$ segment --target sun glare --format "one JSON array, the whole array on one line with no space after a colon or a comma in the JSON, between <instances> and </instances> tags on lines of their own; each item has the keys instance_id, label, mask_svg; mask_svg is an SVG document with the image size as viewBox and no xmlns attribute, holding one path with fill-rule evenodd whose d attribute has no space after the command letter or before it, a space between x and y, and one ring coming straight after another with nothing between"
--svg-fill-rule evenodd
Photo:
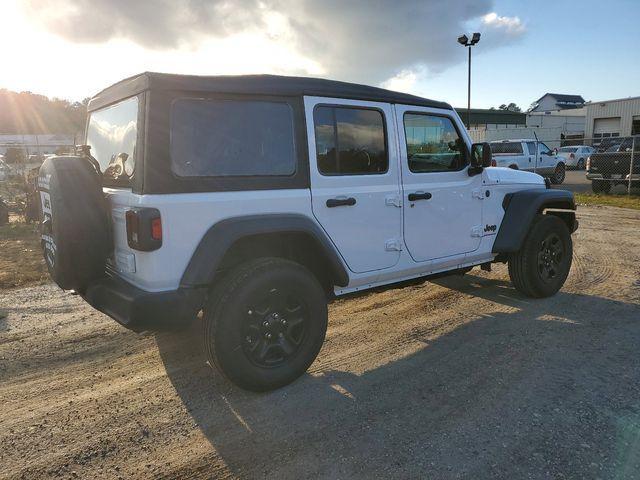
<instances>
[{"instance_id":1,"label":"sun glare","mask_svg":"<svg viewBox=\"0 0 640 480\"><path fill-rule=\"evenodd\" d=\"M15 1L2 6L3 26L0 30L0 43L13 46L3 51L3 64L0 70L0 87L18 91L27 91L74 100L80 100L125 77L145 71L157 71L190 74L226 74L273 73L307 75L324 73L321 65L295 52L287 43L289 36L288 27L285 20L274 14L267 13L267 31L243 33L222 39L208 39L195 47L165 51L147 49L125 40L114 40L99 44L82 44L72 43L42 29L28 19Z\"/></svg>"}]
</instances>

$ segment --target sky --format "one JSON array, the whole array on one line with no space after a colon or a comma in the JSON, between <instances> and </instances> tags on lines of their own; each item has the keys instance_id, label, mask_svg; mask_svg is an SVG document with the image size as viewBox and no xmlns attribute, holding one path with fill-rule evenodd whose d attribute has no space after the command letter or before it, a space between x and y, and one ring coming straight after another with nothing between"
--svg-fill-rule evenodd
<instances>
[{"instance_id":1,"label":"sky","mask_svg":"<svg viewBox=\"0 0 640 480\"><path fill-rule=\"evenodd\" d=\"M489 108L513 101L524 109L546 92L576 94L593 101L640 95L639 0L519 0L145 0L0 0L0 55L0 87L74 100L85 98L121 79L146 70L190 74L223 74L268 73L324 77L386 87L448 102L461 108L467 104L467 51L455 41L461 33L481 32L481 42L472 49L472 108Z\"/></svg>"}]
</instances>

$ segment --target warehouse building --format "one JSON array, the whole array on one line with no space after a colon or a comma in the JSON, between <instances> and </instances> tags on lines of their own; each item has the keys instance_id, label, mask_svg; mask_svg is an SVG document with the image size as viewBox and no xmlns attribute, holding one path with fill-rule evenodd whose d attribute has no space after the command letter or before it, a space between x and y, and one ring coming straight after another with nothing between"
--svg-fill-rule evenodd
<instances>
[{"instance_id":1,"label":"warehouse building","mask_svg":"<svg viewBox=\"0 0 640 480\"><path fill-rule=\"evenodd\" d=\"M20 134L0 134L0 154L5 154L7 149L12 148L17 148L25 152L26 155L41 155L52 154L56 152L58 148L63 147L70 146L75 144L75 136L67 134L28 134L24 135Z\"/></svg>"},{"instance_id":2,"label":"warehouse building","mask_svg":"<svg viewBox=\"0 0 640 480\"><path fill-rule=\"evenodd\" d=\"M515 112L507 110L489 109L471 109L469 122L468 121L468 112L466 108L455 108L456 111L465 124L470 123L470 128L475 129L500 128L505 128L518 125L523 126L526 124L526 114L519 112Z\"/></svg>"},{"instance_id":3,"label":"warehouse building","mask_svg":"<svg viewBox=\"0 0 640 480\"><path fill-rule=\"evenodd\" d=\"M620 99L609 100L594 102L590 102L585 105L586 114L585 116L586 130L585 134L586 138L593 137L595 145L599 143L601 139L620 136L640 135L640 96Z\"/></svg>"}]
</instances>

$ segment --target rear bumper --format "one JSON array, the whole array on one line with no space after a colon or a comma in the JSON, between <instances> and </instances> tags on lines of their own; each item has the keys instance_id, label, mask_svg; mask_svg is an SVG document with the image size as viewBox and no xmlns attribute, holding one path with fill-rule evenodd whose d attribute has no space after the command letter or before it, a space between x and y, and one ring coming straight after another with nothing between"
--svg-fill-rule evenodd
<instances>
[{"instance_id":1,"label":"rear bumper","mask_svg":"<svg viewBox=\"0 0 640 480\"><path fill-rule=\"evenodd\" d=\"M610 174L606 176L598 173L587 173L585 177L589 180L596 180L619 181L636 181L640 180L640 174L635 173L630 175L631 174ZM615 178L614 175L619 175Z\"/></svg>"},{"instance_id":2,"label":"rear bumper","mask_svg":"<svg viewBox=\"0 0 640 480\"><path fill-rule=\"evenodd\" d=\"M173 291L159 292L147 292L117 277L106 277L89 286L82 297L93 307L109 316L125 327L135 331L175 329L188 324L202 307L204 302L206 290L199 288L182 288Z\"/></svg>"}]
</instances>

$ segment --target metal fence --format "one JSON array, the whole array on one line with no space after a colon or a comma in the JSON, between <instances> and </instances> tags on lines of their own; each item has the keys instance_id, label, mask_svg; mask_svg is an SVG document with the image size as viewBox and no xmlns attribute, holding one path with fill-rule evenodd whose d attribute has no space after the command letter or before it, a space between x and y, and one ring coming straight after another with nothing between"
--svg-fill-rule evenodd
<instances>
[{"instance_id":1,"label":"metal fence","mask_svg":"<svg viewBox=\"0 0 640 480\"><path fill-rule=\"evenodd\" d=\"M526 138L490 141L494 159L497 165L528 170L549 177L553 183L566 175L566 171L577 170L583 177L571 175L587 185L591 183L591 188L594 193L615 193L639 194L640 184L640 135L625 137L614 134L598 135L592 138L587 138L577 135L549 138L538 138L534 131L533 138Z\"/></svg>"},{"instance_id":2,"label":"metal fence","mask_svg":"<svg viewBox=\"0 0 640 480\"><path fill-rule=\"evenodd\" d=\"M27 222L34 222L39 220L39 199L36 187L36 182L38 171L44 160L51 155L70 153L74 151L73 138L72 136L69 143L56 142L56 143L0 142L0 210L4 209L9 215Z\"/></svg>"}]
</instances>

